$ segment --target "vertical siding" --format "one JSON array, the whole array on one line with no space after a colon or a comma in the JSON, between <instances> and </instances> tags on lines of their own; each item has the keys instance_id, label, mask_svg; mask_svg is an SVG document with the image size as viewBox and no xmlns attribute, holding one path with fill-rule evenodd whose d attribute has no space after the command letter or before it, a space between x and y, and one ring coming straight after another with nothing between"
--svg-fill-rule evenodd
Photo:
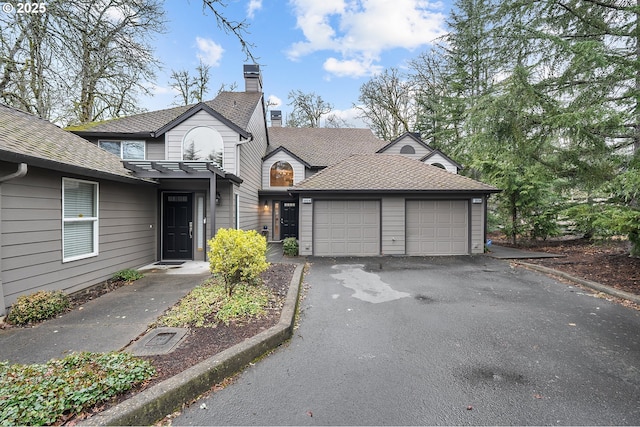
<instances>
[{"instance_id":1,"label":"vertical siding","mask_svg":"<svg viewBox=\"0 0 640 427\"><path fill-rule=\"evenodd\" d=\"M262 159L267 149L266 126L262 102L258 103L248 126L248 130L253 136L252 140L242 143L239 148L240 158L240 167L239 176L243 179L243 183L239 186L240 206L240 228L245 230L252 229L260 231L258 191L261 189L262 181Z\"/></svg>"},{"instance_id":2,"label":"vertical siding","mask_svg":"<svg viewBox=\"0 0 640 427\"><path fill-rule=\"evenodd\" d=\"M405 201L404 197L393 197L387 196L382 199L382 255L400 255L405 254Z\"/></svg>"},{"instance_id":3,"label":"vertical siding","mask_svg":"<svg viewBox=\"0 0 640 427\"><path fill-rule=\"evenodd\" d=\"M308 256L313 254L313 199L311 203L302 203L303 195L300 195L299 212L299 254L302 256Z\"/></svg>"},{"instance_id":4,"label":"vertical siding","mask_svg":"<svg viewBox=\"0 0 640 427\"><path fill-rule=\"evenodd\" d=\"M485 221L484 217L485 213L484 204L486 200L482 197L483 203L471 203L471 253L475 254L480 253L484 253L484 247L485 231L484 229Z\"/></svg>"},{"instance_id":5,"label":"vertical siding","mask_svg":"<svg viewBox=\"0 0 640 427\"><path fill-rule=\"evenodd\" d=\"M283 152L279 152L264 161L262 168L262 188L266 189L270 188L270 170L273 164L279 161L286 161L291 165L294 171L294 185L305 179L305 166L297 160L286 153ZM279 189L283 187L275 187Z\"/></svg>"},{"instance_id":6,"label":"vertical siding","mask_svg":"<svg viewBox=\"0 0 640 427\"><path fill-rule=\"evenodd\" d=\"M6 305L12 304L18 296L31 293L41 289L73 292L108 279L118 270L138 267L156 260L156 244L157 216L156 187L149 185L136 185L61 174L31 167L26 177L2 184L2 233L0 242L2 254L2 278ZM62 176L84 179L99 183L99 255L77 261L62 263Z\"/></svg>"}]
</instances>

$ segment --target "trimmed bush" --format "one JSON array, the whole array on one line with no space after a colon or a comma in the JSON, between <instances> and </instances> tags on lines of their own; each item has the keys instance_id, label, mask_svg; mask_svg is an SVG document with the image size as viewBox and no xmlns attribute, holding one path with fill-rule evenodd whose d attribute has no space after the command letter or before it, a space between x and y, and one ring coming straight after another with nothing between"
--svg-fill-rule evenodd
<instances>
[{"instance_id":1,"label":"trimmed bush","mask_svg":"<svg viewBox=\"0 0 640 427\"><path fill-rule=\"evenodd\" d=\"M35 293L18 297L16 301L11 307L7 317L7 321L12 324L21 326L46 320L66 311L70 304L68 296L63 291L39 291Z\"/></svg>"},{"instance_id":2,"label":"trimmed bush","mask_svg":"<svg viewBox=\"0 0 640 427\"><path fill-rule=\"evenodd\" d=\"M268 268L269 264L266 260L267 245L266 238L254 230L219 229L215 237L210 240L208 254L211 272L218 275L222 278L227 294L231 296L236 285L240 283L254 284L258 283L260 274Z\"/></svg>"},{"instance_id":3,"label":"trimmed bush","mask_svg":"<svg viewBox=\"0 0 640 427\"><path fill-rule=\"evenodd\" d=\"M299 248L297 239L293 237L289 237L284 239L283 244L283 251L285 255L290 256L297 256Z\"/></svg>"}]
</instances>

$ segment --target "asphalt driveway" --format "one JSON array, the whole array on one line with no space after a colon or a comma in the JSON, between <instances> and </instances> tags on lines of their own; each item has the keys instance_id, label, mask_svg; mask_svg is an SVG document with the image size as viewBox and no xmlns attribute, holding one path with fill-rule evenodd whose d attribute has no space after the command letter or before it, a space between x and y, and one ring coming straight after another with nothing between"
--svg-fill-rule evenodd
<instances>
[{"instance_id":1,"label":"asphalt driveway","mask_svg":"<svg viewBox=\"0 0 640 427\"><path fill-rule=\"evenodd\" d=\"M313 259L305 280L309 288L303 301L300 325L289 344L245 370L233 385L193 404L174 420L174 425L593 425L640 425L640 313L542 275L485 256L427 258Z\"/></svg>"}]
</instances>

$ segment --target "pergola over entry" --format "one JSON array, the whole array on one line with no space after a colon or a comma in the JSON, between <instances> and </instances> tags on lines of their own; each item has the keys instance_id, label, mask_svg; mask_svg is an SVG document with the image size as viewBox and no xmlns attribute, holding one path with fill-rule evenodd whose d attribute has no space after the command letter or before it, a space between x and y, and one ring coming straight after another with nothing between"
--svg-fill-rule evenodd
<instances>
[{"instance_id":1,"label":"pergola over entry","mask_svg":"<svg viewBox=\"0 0 640 427\"><path fill-rule=\"evenodd\" d=\"M216 229L215 222L217 183L218 177L240 184L244 181L235 175L226 172L218 167L216 163L212 161L123 161L124 167L133 172L136 177L150 179L205 179L209 181L211 234L215 234Z\"/></svg>"}]
</instances>

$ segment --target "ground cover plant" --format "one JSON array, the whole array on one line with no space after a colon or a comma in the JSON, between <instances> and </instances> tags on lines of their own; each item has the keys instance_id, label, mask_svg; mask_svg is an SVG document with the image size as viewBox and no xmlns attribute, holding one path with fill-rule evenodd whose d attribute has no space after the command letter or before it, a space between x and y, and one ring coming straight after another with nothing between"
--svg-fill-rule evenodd
<instances>
[{"instance_id":1,"label":"ground cover plant","mask_svg":"<svg viewBox=\"0 0 640 427\"><path fill-rule=\"evenodd\" d=\"M70 417L122 393L147 380L155 374L155 370L149 362L135 357L127 353L110 352L105 354L84 352L72 354L62 359L53 359L45 364L37 364L27 365L0 363L0 425L45 425L63 422Z\"/></svg>"},{"instance_id":2,"label":"ground cover plant","mask_svg":"<svg viewBox=\"0 0 640 427\"><path fill-rule=\"evenodd\" d=\"M18 297L16 301L11 307L6 320L11 324L21 326L42 321L53 317L64 312L68 308L70 303L67 295L61 291L39 291L35 293Z\"/></svg>"}]
</instances>

